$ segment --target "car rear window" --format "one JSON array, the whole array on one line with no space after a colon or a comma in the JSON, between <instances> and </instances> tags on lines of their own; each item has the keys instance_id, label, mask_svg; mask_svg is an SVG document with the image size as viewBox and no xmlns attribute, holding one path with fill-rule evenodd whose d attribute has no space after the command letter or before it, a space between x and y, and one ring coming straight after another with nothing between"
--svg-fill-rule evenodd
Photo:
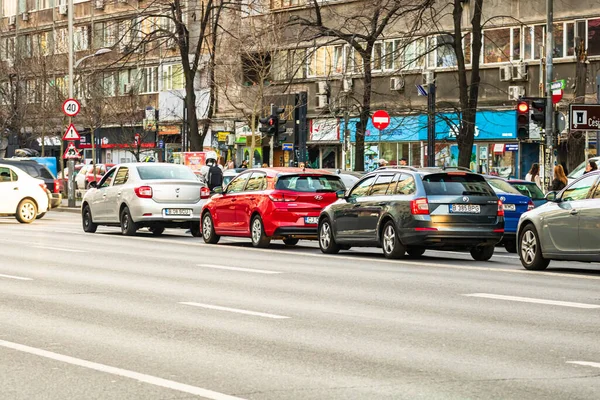
<instances>
[{"instance_id":1,"label":"car rear window","mask_svg":"<svg viewBox=\"0 0 600 400\"><path fill-rule=\"evenodd\" d=\"M521 193L506 181L499 179L488 179L487 181L492 187L496 193L504 193L521 195Z\"/></svg>"},{"instance_id":2,"label":"car rear window","mask_svg":"<svg viewBox=\"0 0 600 400\"><path fill-rule=\"evenodd\" d=\"M42 167L40 170L40 176L45 179L55 179L55 178L51 172L45 167Z\"/></svg>"},{"instance_id":3,"label":"car rear window","mask_svg":"<svg viewBox=\"0 0 600 400\"><path fill-rule=\"evenodd\" d=\"M188 168L184 166L180 166L172 165L168 166L164 164L156 165L140 166L136 167L139 175L142 180L149 180L172 179L184 180L197 181L196 175Z\"/></svg>"},{"instance_id":4,"label":"car rear window","mask_svg":"<svg viewBox=\"0 0 600 400\"><path fill-rule=\"evenodd\" d=\"M469 173L437 173L423 176L423 182L427 195L446 195L459 196L463 195L478 196L496 196L492 189L482 176Z\"/></svg>"},{"instance_id":5,"label":"car rear window","mask_svg":"<svg viewBox=\"0 0 600 400\"><path fill-rule=\"evenodd\" d=\"M277 190L289 190L301 192L335 192L339 190L344 190L345 186L340 177L333 175L287 175L278 178L275 188Z\"/></svg>"},{"instance_id":6,"label":"car rear window","mask_svg":"<svg viewBox=\"0 0 600 400\"><path fill-rule=\"evenodd\" d=\"M545 196L539 187L534 183L525 183L519 182L521 183L512 183L513 188L514 187L522 194L529 197L534 200L544 200Z\"/></svg>"}]
</instances>

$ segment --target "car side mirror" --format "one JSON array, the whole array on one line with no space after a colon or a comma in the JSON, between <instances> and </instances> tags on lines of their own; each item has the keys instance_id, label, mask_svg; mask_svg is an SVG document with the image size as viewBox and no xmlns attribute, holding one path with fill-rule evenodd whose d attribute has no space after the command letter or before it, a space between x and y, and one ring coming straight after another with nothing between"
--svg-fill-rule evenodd
<instances>
[{"instance_id":1,"label":"car side mirror","mask_svg":"<svg viewBox=\"0 0 600 400\"><path fill-rule=\"evenodd\" d=\"M338 190L337 192L336 190L336 195L338 199L342 199L346 197L346 192L343 190Z\"/></svg>"},{"instance_id":2,"label":"car side mirror","mask_svg":"<svg viewBox=\"0 0 600 400\"><path fill-rule=\"evenodd\" d=\"M216 186L218 187L213 188L213 192L217 194L222 194L224 193L224 189L222 187Z\"/></svg>"},{"instance_id":3,"label":"car side mirror","mask_svg":"<svg viewBox=\"0 0 600 400\"><path fill-rule=\"evenodd\" d=\"M97 182L95 181L93 181L89 183L89 187L92 188L97 188L98 186Z\"/></svg>"},{"instance_id":4,"label":"car side mirror","mask_svg":"<svg viewBox=\"0 0 600 400\"><path fill-rule=\"evenodd\" d=\"M556 191L552 191L548 193L547 193L545 197L546 200L552 202L559 202L560 200L561 199L557 199L557 193Z\"/></svg>"}]
</instances>

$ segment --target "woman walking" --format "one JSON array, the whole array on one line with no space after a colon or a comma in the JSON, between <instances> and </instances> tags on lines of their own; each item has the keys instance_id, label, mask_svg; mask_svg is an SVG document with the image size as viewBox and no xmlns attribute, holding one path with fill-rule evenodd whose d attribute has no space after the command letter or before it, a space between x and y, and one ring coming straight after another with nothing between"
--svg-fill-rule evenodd
<instances>
[{"instance_id":1,"label":"woman walking","mask_svg":"<svg viewBox=\"0 0 600 400\"><path fill-rule=\"evenodd\" d=\"M541 189L542 189L541 184L541 182L539 174L539 165L538 163L534 163L526 176L526 180L531 182L535 182L537 186Z\"/></svg>"},{"instance_id":2,"label":"woman walking","mask_svg":"<svg viewBox=\"0 0 600 400\"><path fill-rule=\"evenodd\" d=\"M563 169L562 165L559 164L554 167L554 178L552 182L551 189L553 191L559 191L563 189L567 185L568 181Z\"/></svg>"}]
</instances>

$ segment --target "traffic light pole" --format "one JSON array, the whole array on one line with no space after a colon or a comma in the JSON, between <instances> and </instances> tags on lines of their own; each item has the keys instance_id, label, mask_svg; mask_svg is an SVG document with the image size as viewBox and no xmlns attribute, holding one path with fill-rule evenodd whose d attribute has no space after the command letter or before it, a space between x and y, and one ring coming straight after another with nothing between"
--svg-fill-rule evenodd
<instances>
[{"instance_id":1,"label":"traffic light pole","mask_svg":"<svg viewBox=\"0 0 600 400\"><path fill-rule=\"evenodd\" d=\"M274 153L274 145L275 135L271 135L269 143L270 147L269 158L269 167L273 167L274 156L273 151ZM273 104L271 104L270 109L270 115L273 116L277 116L277 109L278 109L277 105Z\"/></svg>"},{"instance_id":2,"label":"traffic light pole","mask_svg":"<svg viewBox=\"0 0 600 400\"><path fill-rule=\"evenodd\" d=\"M544 155L544 189L548 188L551 180L552 170L554 163L554 132L553 123L554 109L552 99L552 94L551 85L553 78L553 0L546 0L547 11L546 40L546 110L545 121L546 147Z\"/></svg>"}]
</instances>

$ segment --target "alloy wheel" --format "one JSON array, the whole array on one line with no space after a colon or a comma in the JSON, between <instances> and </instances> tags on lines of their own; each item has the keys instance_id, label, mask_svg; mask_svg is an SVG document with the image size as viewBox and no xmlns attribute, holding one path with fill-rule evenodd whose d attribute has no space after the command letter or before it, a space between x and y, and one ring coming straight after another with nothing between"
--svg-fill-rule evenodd
<instances>
[{"instance_id":1,"label":"alloy wheel","mask_svg":"<svg viewBox=\"0 0 600 400\"><path fill-rule=\"evenodd\" d=\"M321 230L319 235L320 245L321 243L321 248L329 248L331 241L331 231L330 226L328 221L324 221L322 225L321 226Z\"/></svg>"},{"instance_id":2,"label":"alloy wheel","mask_svg":"<svg viewBox=\"0 0 600 400\"><path fill-rule=\"evenodd\" d=\"M394 251L395 241L395 231L392 225L390 223L385 229L383 237L383 247L384 251L388 254L392 253Z\"/></svg>"},{"instance_id":3,"label":"alloy wheel","mask_svg":"<svg viewBox=\"0 0 600 400\"><path fill-rule=\"evenodd\" d=\"M260 242L262 234L262 226L261 222L259 218L255 218L252 225L252 239L254 243L256 243Z\"/></svg>"},{"instance_id":4,"label":"alloy wheel","mask_svg":"<svg viewBox=\"0 0 600 400\"><path fill-rule=\"evenodd\" d=\"M535 257L538 250L537 241L534 233L530 229L524 233L522 238L521 245L521 256L525 263L530 264L534 262Z\"/></svg>"},{"instance_id":5,"label":"alloy wheel","mask_svg":"<svg viewBox=\"0 0 600 400\"><path fill-rule=\"evenodd\" d=\"M203 230L203 237L206 241L210 238L212 230L212 222L210 216L207 214L204 216L202 228Z\"/></svg>"}]
</instances>

